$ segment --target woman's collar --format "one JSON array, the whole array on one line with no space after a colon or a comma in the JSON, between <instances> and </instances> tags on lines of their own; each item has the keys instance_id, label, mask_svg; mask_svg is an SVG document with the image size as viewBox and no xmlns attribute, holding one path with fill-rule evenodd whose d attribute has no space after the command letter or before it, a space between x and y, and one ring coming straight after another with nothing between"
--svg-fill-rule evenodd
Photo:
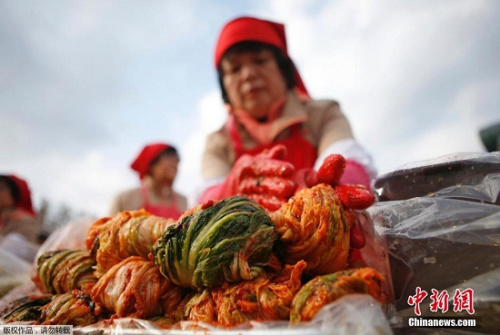
<instances>
[{"instance_id":1,"label":"woman's collar","mask_svg":"<svg viewBox=\"0 0 500 335\"><path fill-rule=\"evenodd\" d=\"M306 110L303 104L303 100L293 91L289 91L283 101L279 101L279 108L275 109L271 116L271 120L264 123L260 123L256 120L250 117L246 112L233 109L230 105L227 105L228 111L231 114L236 118L237 122L241 123L252 138L261 144L268 144L275 140L276 137L287 128L295 124L304 122L308 119Z\"/></svg>"},{"instance_id":2,"label":"woman's collar","mask_svg":"<svg viewBox=\"0 0 500 335\"><path fill-rule=\"evenodd\" d=\"M270 130L270 135L273 140L284 130L292 125L305 122L308 119L307 112L302 102L296 94L292 90L287 94L287 98L285 102L281 116L273 121Z\"/></svg>"}]
</instances>

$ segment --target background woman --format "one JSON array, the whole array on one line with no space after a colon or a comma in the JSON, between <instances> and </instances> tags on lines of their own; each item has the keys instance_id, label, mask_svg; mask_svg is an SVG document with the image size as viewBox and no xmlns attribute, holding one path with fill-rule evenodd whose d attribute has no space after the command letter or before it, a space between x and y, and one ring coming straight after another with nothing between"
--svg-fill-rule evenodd
<instances>
[{"instance_id":1,"label":"background woman","mask_svg":"<svg viewBox=\"0 0 500 335\"><path fill-rule=\"evenodd\" d=\"M141 186L121 193L115 198L111 209L111 215L124 210L137 210L143 208L153 215L176 219L187 209L187 199L182 195L174 191L172 187L178 171L179 156L175 147L165 143L152 143L144 147L131 165L131 168L138 173L141 180Z\"/></svg>"},{"instance_id":2,"label":"background woman","mask_svg":"<svg viewBox=\"0 0 500 335\"><path fill-rule=\"evenodd\" d=\"M0 175L0 236L5 236L11 233L17 233L23 236L31 242L37 244L40 232L40 225L32 205L30 189L26 181L14 175Z\"/></svg>"}]
</instances>

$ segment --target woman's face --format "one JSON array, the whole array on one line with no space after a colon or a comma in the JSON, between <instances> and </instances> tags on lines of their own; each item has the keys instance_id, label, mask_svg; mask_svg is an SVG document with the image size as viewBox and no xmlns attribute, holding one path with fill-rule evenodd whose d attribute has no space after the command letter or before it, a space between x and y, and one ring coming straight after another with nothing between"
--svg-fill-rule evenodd
<instances>
[{"instance_id":1,"label":"woman's face","mask_svg":"<svg viewBox=\"0 0 500 335\"><path fill-rule=\"evenodd\" d=\"M263 50L256 52L252 52L230 53L222 58L221 65L223 76L223 84L230 102L233 107L243 110L251 114L254 118L259 119L266 118L272 105L276 103L279 99L285 96L287 91L286 82L271 51L267 50Z\"/></svg>"},{"instance_id":2,"label":"woman's face","mask_svg":"<svg viewBox=\"0 0 500 335\"><path fill-rule=\"evenodd\" d=\"M0 181L0 209L9 208L14 206L15 202L8 184L3 181Z\"/></svg>"},{"instance_id":3,"label":"woman's face","mask_svg":"<svg viewBox=\"0 0 500 335\"><path fill-rule=\"evenodd\" d=\"M164 155L166 154L160 156L156 162L150 166L150 174L154 181L161 183L166 182L173 182L176 176L178 169L179 158L175 155Z\"/></svg>"}]
</instances>

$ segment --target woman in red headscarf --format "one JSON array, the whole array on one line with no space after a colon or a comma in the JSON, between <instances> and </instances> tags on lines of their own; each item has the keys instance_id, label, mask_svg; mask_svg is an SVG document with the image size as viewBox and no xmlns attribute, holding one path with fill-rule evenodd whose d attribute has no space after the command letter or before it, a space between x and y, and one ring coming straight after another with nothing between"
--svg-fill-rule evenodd
<instances>
[{"instance_id":1,"label":"woman in red headscarf","mask_svg":"<svg viewBox=\"0 0 500 335\"><path fill-rule=\"evenodd\" d=\"M296 177L307 173L281 173L292 169L299 171L317 170L329 154L342 154L348 162L341 182L361 184L369 187L376 174L370 155L354 138L350 125L337 102L332 100L312 100L294 64L288 54L284 25L251 17L241 17L227 23L221 31L215 50L215 66L218 72L222 96L228 110L228 118L226 124L208 137L202 163L202 176L205 182L205 190L199 201L223 198L239 192L238 181L258 160L266 172L266 176L272 183L282 186L297 183ZM260 198L271 198L284 195L274 194L272 188L258 194ZM255 188L262 186L262 175L255 180ZM278 187L279 191L290 190L294 187ZM295 180L282 180L293 176Z\"/></svg>"},{"instance_id":2,"label":"woman in red headscarf","mask_svg":"<svg viewBox=\"0 0 500 335\"><path fill-rule=\"evenodd\" d=\"M179 156L175 147L165 143L154 143L145 146L131 164L131 168L138 173L141 180L141 186L121 193L116 197L112 205L111 214L115 214L121 211L128 210L138 210L142 208L154 215L169 218L178 219L187 208L187 199L182 195L173 190L173 183L177 174L179 160Z\"/></svg>"},{"instance_id":3,"label":"woman in red headscarf","mask_svg":"<svg viewBox=\"0 0 500 335\"><path fill-rule=\"evenodd\" d=\"M0 236L5 236L11 233L17 233L23 236L31 242L38 243L40 231L40 225L32 205L30 190L26 181L14 175L0 175Z\"/></svg>"}]
</instances>

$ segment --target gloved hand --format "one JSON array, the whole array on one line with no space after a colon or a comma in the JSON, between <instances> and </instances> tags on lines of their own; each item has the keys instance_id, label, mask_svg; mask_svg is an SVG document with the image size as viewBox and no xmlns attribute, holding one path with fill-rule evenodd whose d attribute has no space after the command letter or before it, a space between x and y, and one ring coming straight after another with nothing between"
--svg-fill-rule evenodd
<instances>
[{"instance_id":1,"label":"gloved hand","mask_svg":"<svg viewBox=\"0 0 500 335\"><path fill-rule=\"evenodd\" d=\"M320 182L329 184L333 186L341 184L349 184L362 185L369 190L370 186L370 176L365 167L356 161L348 159L346 160L342 155L336 154L327 156L318 171L318 178Z\"/></svg>"},{"instance_id":2,"label":"gloved hand","mask_svg":"<svg viewBox=\"0 0 500 335\"><path fill-rule=\"evenodd\" d=\"M277 145L272 148L254 156L244 155L238 159L231 173L235 175L233 179L235 194L244 194L256 201L268 210L272 211L276 210L294 194L296 188L296 184L293 179L296 171L294 167L291 163L284 160L286 156L286 148L282 145Z\"/></svg>"},{"instance_id":3,"label":"gloved hand","mask_svg":"<svg viewBox=\"0 0 500 335\"><path fill-rule=\"evenodd\" d=\"M350 240L351 248L358 249L363 248L366 242L366 238L362 227L359 223L355 214L354 210L359 210L366 209L374 203L375 198L371 191L366 187L363 184L369 185L369 178L367 174L360 164L347 160L342 155L334 154L326 157L316 174L317 183L325 183L331 185L335 190L340 200L346 209L346 214L350 223ZM361 180L365 182L362 184L349 184L344 182L346 169L354 166L355 170L348 170L349 174L348 180ZM310 175L308 180L314 180Z\"/></svg>"},{"instance_id":4,"label":"gloved hand","mask_svg":"<svg viewBox=\"0 0 500 335\"><path fill-rule=\"evenodd\" d=\"M276 210L296 192L305 187L312 187L320 183L330 184L335 190L346 211L350 224L350 244L352 249L360 249L365 246L366 238L362 227L358 221L355 211L365 209L374 203L375 198L371 191L362 184L345 184L343 181L346 168L352 166L351 161L345 159L342 155L334 154L327 157L316 173L313 169L294 170L293 165L283 160L286 155L286 148L282 146L275 146L270 150L255 156L242 156L235 165L233 171L238 177L234 179L236 192L245 194L256 201L270 211ZM362 167L358 163L354 162L356 167Z\"/></svg>"},{"instance_id":5,"label":"gloved hand","mask_svg":"<svg viewBox=\"0 0 500 335\"><path fill-rule=\"evenodd\" d=\"M357 162L352 160L346 160L346 166L343 174L340 180L340 184L353 184L362 185L369 189L371 186L371 180L370 175L367 171L364 166Z\"/></svg>"},{"instance_id":6,"label":"gloved hand","mask_svg":"<svg viewBox=\"0 0 500 335\"><path fill-rule=\"evenodd\" d=\"M296 171L294 176L293 179L296 185L295 193L305 188L310 188L320 183L318 179L318 177L317 172L312 169L301 169Z\"/></svg>"}]
</instances>

